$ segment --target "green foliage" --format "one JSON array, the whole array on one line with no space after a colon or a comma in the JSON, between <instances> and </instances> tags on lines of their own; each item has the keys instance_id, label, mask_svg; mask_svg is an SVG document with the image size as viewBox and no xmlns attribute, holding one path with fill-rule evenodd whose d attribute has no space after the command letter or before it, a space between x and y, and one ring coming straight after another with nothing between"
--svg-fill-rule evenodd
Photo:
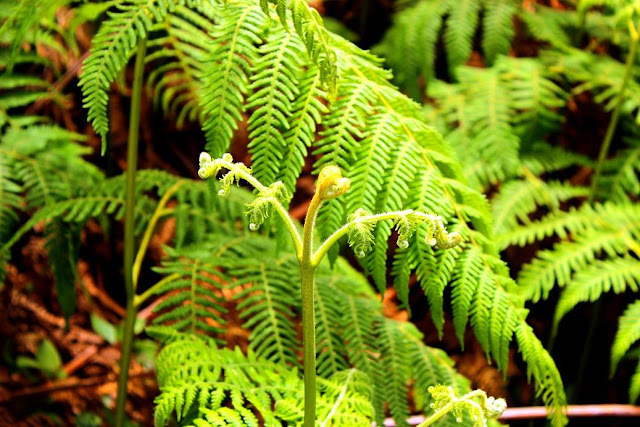
<instances>
[{"instance_id":1,"label":"green foliage","mask_svg":"<svg viewBox=\"0 0 640 427\"><path fill-rule=\"evenodd\" d=\"M614 340L611 357L611 375L614 374L621 360L625 354L640 338L640 301L637 300L628 306L619 321L619 327ZM631 379L630 389L629 393L630 395L629 399L631 403L635 403L640 395L640 388L638 382L638 367Z\"/></svg>"},{"instance_id":2,"label":"green foliage","mask_svg":"<svg viewBox=\"0 0 640 427\"><path fill-rule=\"evenodd\" d=\"M162 427L174 412L178 421L189 419L195 426L220 425L236 425L259 426L259 422L275 426L300 424L302 420L301 406L303 383L296 369L285 365L267 361L250 351L245 355L239 350L217 349L213 343L192 335L178 335L165 345L157 360L158 381L161 393L156 399L155 425ZM369 399L370 387L367 376L355 370L338 372L328 379L320 380L318 419L324 425L370 425L373 412Z\"/></svg>"},{"instance_id":3,"label":"green foliage","mask_svg":"<svg viewBox=\"0 0 640 427\"><path fill-rule=\"evenodd\" d=\"M120 2L116 5L118 11L109 13L109 18L100 27L100 31L93 37L91 55L84 61L80 83L84 98L84 105L88 110L88 118L92 123L97 134L101 136L103 154L106 147L106 137L108 130L108 119L107 114L109 89L116 76L126 65L135 50L138 38L145 38L155 23L164 21L169 13L179 4L195 5L199 0L127 0Z\"/></svg>"},{"instance_id":4,"label":"green foliage","mask_svg":"<svg viewBox=\"0 0 640 427\"><path fill-rule=\"evenodd\" d=\"M498 55L506 55L509 51L514 32L513 20L518 9L517 2L510 0L465 0L461 1L443 0L423 0L395 14L393 24L381 44L376 47L376 51L386 58L388 63L394 70L395 82L407 90L414 99L422 99L417 85L418 77L426 77L428 85L434 77L434 67L437 56L437 45L440 38L440 29L444 28L444 40L450 73L454 74L457 67L467 61L472 53L474 36L479 27L479 16L483 15L482 30L483 34L482 47L487 62L493 63Z\"/></svg>"},{"instance_id":5,"label":"green foliage","mask_svg":"<svg viewBox=\"0 0 640 427\"><path fill-rule=\"evenodd\" d=\"M352 366L373 378L373 399L377 419L384 417L383 402L389 402L398 422L402 424L408 408L407 391L411 380L423 385L442 383L452 384L459 391L468 390L468 381L455 372L451 362L443 352L423 345L421 336L413 326L382 318L380 305L362 277L340 260L333 269L323 262L317 276L316 315L318 374L325 379ZM219 344L225 342L224 331L197 327L203 323L218 323L220 310L194 311L190 307L200 308L200 303L190 301L192 294L170 284L190 280L200 288L196 292L225 288L224 283L215 280L205 272L217 266L216 278L231 277L236 278L229 286L235 290L234 304L241 318L250 315L242 326L250 330L249 346L260 359L282 366L298 366L300 340L292 324L300 316L299 283L296 261L289 250L276 255L274 240L255 235L249 236L239 231L226 230L220 235L209 233L210 240L171 253L168 259L184 272L185 278L172 280L157 288L157 294L164 294L161 305L169 305L169 301L180 299L185 310L184 318L197 323L195 329L188 330L180 323L166 322L164 318L155 323L166 326L161 329L154 325L150 330L160 336L174 335L174 331L195 331L200 337L204 331L212 335ZM381 372L396 372L396 377L389 379ZM175 271L163 268L162 272L169 277ZM231 301L226 301L223 306L228 308ZM189 271L198 261L197 268Z\"/></svg>"}]
</instances>

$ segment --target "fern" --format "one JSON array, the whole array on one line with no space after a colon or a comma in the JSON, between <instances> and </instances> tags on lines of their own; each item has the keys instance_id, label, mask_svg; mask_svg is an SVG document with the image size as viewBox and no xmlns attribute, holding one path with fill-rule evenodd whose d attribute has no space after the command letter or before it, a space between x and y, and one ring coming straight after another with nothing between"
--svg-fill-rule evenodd
<instances>
[{"instance_id":1,"label":"fern","mask_svg":"<svg viewBox=\"0 0 640 427\"><path fill-rule=\"evenodd\" d=\"M638 300L629 305L621 317L620 317L618 330L615 337L611 352L611 375L614 374L621 360L625 354L640 338L640 326L637 321L640 317L640 304ZM630 390L630 403L636 402L639 395L638 382L638 372L636 368L636 373L632 376Z\"/></svg>"},{"instance_id":2,"label":"fern","mask_svg":"<svg viewBox=\"0 0 640 427\"><path fill-rule=\"evenodd\" d=\"M563 235L566 229L572 232L573 237L572 241L564 241L555 245L553 249L541 251L533 262L525 266L520 273L518 281L526 298L531 299L535 302L541 298L546 299L549 292L556 284L561 287L567 285L574 280L574 273L584 269L595 262L601 256L612 258L627 254L637 254L636 240L638 235L638 207L631 205L605 205L591 210L588 206L577 215L564 215L567 220L563 225L550 227L546 230L553 232L558 229Z\"/></svg>"},{"instance_id":3,"label":"fern","mask_svg":"<svg viewBox=\"0 0 640 427\"><path fill-rule=\"evenodd\" d=\"M169 13L179 4L194 4L199 0L126 0L117 4L118 12L111 13L92 41L91 55L85 60L80 81L84 99L84 105L88 110L88 118L92 123L96 132L102 139L102 150L104 154L108 127L107 109L109 89L118 72L122 70L134 52L138 38L146 38L148 32L152 30L155 23L164 21Z\"/></svg>"},{"instance_id":4,"label":"fern","mask_svg":"<svg viewBox=\"0 0 640 427\"><path fill-rule=\"evenodd\" d=\"M378 372L389 369L391 365L403 372L390 386L383 382L374 382L373 392L377 419L383 418L382 404L389 399L400 423L408 405L407 390L411 377L429 386L446 379L462 392L467 384L451 367L451 363L444 355L421 362L434 364L427 370L414 370L414 365L397 349L409 338L414 351L427 352L421 357L429 357L435 350L423 346L419 333L412 326L381 318L380 305L371 292L366 281L343 262L339 259L334 270L323 264L317 278L317 311L316 316L318 372L325 379L351 366L375 378ZM205 271L207 265L218 265L217 277L235 277L232 287L241 292L235 294L236 307L241 317L251 313L251 320L243 326L251 330L249 337L250 346L263 361L269 359L280 365L297 365L299 356L293 349L300 347L299 339L292 326L292 320L299 315L299 284L296 278L294 260L287 252L275 256L275 241L254 235L250 238L236 231L229 239L230 230L225 230L225 238L212 236L212 241L200 241L195 248L184 248L171 254L166 263L180 259L175 268L180 268L188 278L204 288L201 292L205 292L212 280L208 275L192 275L189 270L197 260L201 260L200 271ZM192 303L185 295L189 292L176 293L177 287L170 285L171 280L155 288L154 293L166 295L161 301L183 301L174 309L188 311ZM166 329L149 328L157 335L173 335L166 330L187 331L180 323L168 323L163 321L158 323L164 325ZM218 310L213 310L208 314L203 312L202 323L210 319L217 323ZM226 337L219 331L212 331L215 339L221 343ZM161 272L171 277L173 270L163 268ZM195 332L200 335L205 329L199 329L196 324Z\"/></svg>"},{"instance_id":5,"label":"fern","mask_svg":"<svg viewBox=\"0 0 640 427\"><path fill-rule=\"evenodd\" d=\"M436 47L440 36L440 29L444 27L444 40L450 73L455 75L455 69L466 62L472 53L474 36L479 26L479 16L483 14L483 28L482 49L488 62L493 63L497 57L508 53L514 33L512 22L518 9L517 2L510 0L489 1L485 0L466 0L462 1L440 0L423 0L395 14L393 25L385 35L383 41L374 49L386 58L395 75L395 82L405 89L415 99L422 98L417 82L418 77L425 77L428 85L434 76L434 66L437 55Z\"/></svg>"},{"instance_id":6,"label":"fern","mask_svg":"<svg viewBox=\"0 0 640 427\"><path fill-rule=\"evenodd\" d=\"M300 82L297 93L290 89L293 100L287 92L288 85L271 85L251 76L255 71L273 73L260 64L261 53L282 52L283 57L288 58L280 40L291 39L287 47L300 50L300 41L284 32L276 19L286 22L285 29L300 35L300 18L314 14L297 2L301 15L293 14L282 7L260 6L249 1L237 0L219 8L217 3L190 8L205 17L209 6L214 25L211 29L213 43L205 65L193 68L210 70L210 74L201 77L199 90L200 116L207 135L209 148L218 153L226 150L244 113L251 117L263 103L278 99L284 104L271 112L277 118L277 112L302 112L300 122L287 130L284 121L257 122L251 131L255 136L265 132L270 135L284 134L287 151L269 146L271 140L255 138L251 150L255 174L262 176L284 173L291 187L307 154L306 145L317 155L316 169L331 162L342 167L344 174L363 187L327 204L318 221L323 225L321 232L342 224L359 198L364 204L374 203L363 188L383 188L374 207L376 211L403 209L426 210L435 205L450 226L468 239L466 249L482 260L484 267L468 276L470 284L482 275L483 286L463 288L464 299L479 297L478 305L470 311L474 329L482 337L484 348L495 357L504 360L504 341L511 341L514 321L521 328L525 321L518 298L506 291L510 284L507 271L497 257L497 249L492 244L491 219L488 205L482 195L467 186L455 156L435 130L423 123L419 106L396 91L389 82L390 74L379 67L379 60L338 37L327 35L326 42L335 54L338 80L334 102L324 108L320 107L325 95L319 90L312 69L317 65L321 81L324 66L315 60L323 57L322 48L317 58L301 59L298 54L297 63L284 59L282 65ZM149 15L140 25L140 34L132 29L141 18L137 11L144 9L131 7L113 15L101 29L83 75L85 101L90 110L91 119L99 125L106 109L106 91L116 69L121 69L131 53L132 42L147 35L153 25L167 19L169 12ZM386 285L387 241L395 224L385 223L375 228L376 249L362 261L379 286ZM409 266L395 271L402 272L402 278L391 277L400 289L406 289L406 277L414 270L428 271L435 267L435 257L416 258L413 250L398 254L397 264ZM533 346L527 360L531 363L542 363L555 379L543 385L556 388L546 391L547 402L562 403L563 396L557 371L540 346ZM462 261L447 259L439 264L439 286L463 268ZM495 105L501 108L500 120L509 120L509 108L522 111L526 107ZM421 197L410 197L410 191L420 184L429 191ZM437 307L443 291L435 289L429 299ZM356 171L353 166L368 155L371 161ZM381 175L371 173L373 164L385 165ZM300 37L309 51L308 37L321 37L306 29L307 39ZM324 124L318 140L313 137L318 123ZM114 58L114 67L105 67L106 56ZM194 19L189 21L197 26L209 21ZM121 47L117 56L106 46ZM462 314L456 321L460 325L467 322ZM413 258L405 261L403 253L410 254ZM556 411L556 422L561 422L560 412ZM175 43L176 52L185 48ZM494 310L493 300L500 302ZM126 42L121 34L132 39Z\"/></svg>"},{"instance_id":7,"label":"fern","mask_svg":"<svg viewBox=\"0 0 640 427\"><path fill-rule=\"evenodd\" d=\"M178 336L165 346L158 358L158 380L161 393L156 399L155 425L162 426L174 412L179 421L187 416L192 407L197 407L196 415L200 417L192 421L194 425L226 424L249 425L259 425L258 416L266 425L283 425L301 423L301 411L298 406L302 396L302 381L295 369L261 359L250 351L246 356L238 350L218 349L200 338L189 336ZM371 423L372 408L369 403L369 389L366 378L355 370L338 373L328 380L322 380L318 416L318 420L327 425L367 425ZM230 406L222 405L228 398Z\"/></svg>"}]
</instances>

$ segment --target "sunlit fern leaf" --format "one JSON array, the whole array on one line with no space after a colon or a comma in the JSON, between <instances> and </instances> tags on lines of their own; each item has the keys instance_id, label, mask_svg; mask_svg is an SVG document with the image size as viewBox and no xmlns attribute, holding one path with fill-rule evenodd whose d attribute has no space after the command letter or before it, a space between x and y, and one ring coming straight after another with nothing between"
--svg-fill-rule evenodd
<instances>
[{"instance_id":1,"label":"sunlit fern leaf","mask_svg":"<svg viewBox=\"0 0 640 427\"><path fill-rule=\"evenodd\" d=\"M446 384L453 387L458 394L464 394L470 387L470 381L459 375L453 366L445 352L442 350L421 345L419 341L412 337L412 339L407 340L409 363L414 377L418 379L414 386L415 397L418 408L427 414L431 410L430 405L433 401L431 394L427 391L429 387L435 384ZM451 416L444 420L450 424L456 422L455 417Z\"/></svg>"},{"instance_id":2,"label":"sunlit fern leaf","mask_svg":"<svg viewBox=\"0 0 640 427\"><path fill-rule=\"evenodd\" d=\"M518 8L518 2L513 0L484 1L485 9L485 16L483 20L483 30L482 48L488 63L492 64L498 55L504 55L508 54L515 31L513 20Z\"/></svg>"},{"instance_id":3,"label":"sunlit fern leaf","mask_svg":"<svg viewBox=\"0 0 640 427\"><path fill-rule=\"evenodd\" d=\"M565 403L565 397L561 390L563 390L562 382L558 370L552 362L552 358L535 336L531 327L523 322L519 322L515 330L515 334L522 357L527 364L527 375L530 380L533 377L535 384L536 395L541 398L549 410L548 417L553 425L565 425L568 421L562 407Z\"/></svg>"},{"instance_id":4,"label":"sunlit fern leaf","mask_svg":"<svg viewBox=\"0 0 640 427\"><path fill-rule=\"evenodd\" d=\"M88 109L88 118L97 133L102 139L103 153L105 148L107 131L109 127L107 114L109 89L116 76L125 66L135 50L138 40L147 37L148 32L152 30L155 23L164 21L169 13L173 11L178 4L195 4L199 0L127 0L115 5L118 11L109 13L109 19L105 20L92 41L91 55L84 61L79 84L82 89L84 107Z\"/></svg>"},{"instance_id":5,"label":"sunlit fern leaf","mask_svg":"<svg viewBox=\"0 0 640 427\"><path fill-rule=\"evenodd\" d=\"M327 108L322 101L327 97L321 86L320 75L315 67L309 66L299 79L299 95L294 100L291 107L291 115L288 119L289 127L284 136L286 146L283 153L276 179L281 181L293 192L297 179L300 174L309 150L313 143L315 138L316 127L323 121L323 114L327 113Z\"/></svg>"},{"instance_id":6,"label":"sunlit fern leaf","mask_svg":"<svg viewBox=\"0 0 640 427\"><path fill-rule=\"evenodd\" d=\"M481 9L481 0L461 0L452 3L452 7L449 12L449 16L445 32L445 41L447 49L447 58L451 72L459 65L463 64L470 56L472 49L473 38L477 25L479 19L478 15Z\"/></svg>"},{"instance_id":7,"label":"sunlit fern leaf","mask_svg":"<svg viewBox=\"0 0 640 427\"><path fill-rule=\"evenodd\" d=\"M67 222L84 223L90 218L97 218L106 215L110 215L117 219L121 219L124 215L124 195L120 192L113 194L113 187L103 187L99 194L75 196L65 200L52 203L36 211L13 235L0 249L0 252L4 252L14 245L20 238L40 222L55 219L60 219ZM135 234L142 233L153 209L155 203L145 196L138 196L134 212L136 223Z\"/></svg>"},{"instance_id":8,"label":"sunlit fern leaf","mask_svg":"<svg viewBox=\"0 0 640 427\"><path fill-rule=\"evenodd\" d=\"M1 5L9 14L0 27L0 37L11 35L11 44L9 48L10 57L14 58L21 45L39 24L41 19L51 17L56 9L71 2L71 0L26 0L19 2L15 2L3 1ZM11 59L10 67L15 64Z\"/></svg>"},{"instance_id":9,"label":"sunlit fern leaf","mask_svg":"<svg viewBox=\"0 0 640 427\"><path fill-rule=\"evenodd\" d=\"M201 333L219 337L224 331L225 322L224 317L226 310L223 304L224 300L221 290L227 279L219 268L220 259L211 255L211 249L201 250L197 248L177 251L166 247L167 256L164 260L162 266L157 268L158 272L170 278L160 286L153 288L153 294L164 296L154 308L154 312L159 314L153 319L153 324L169 326L178 331L189 333Z\"/></svg>"},{"instance_id":10,"label":"sunlit fern leaf","mask_svg":"<svg viewBox=\"0 0 640 427\"><path fill-rule=\"evenodd\" d=\"M543 206L552 211L559 211L560 203L574 198L587 197L590 189L583 187L577 187L555 181L544 181L534 176L530 175L526 180L513 180L501 185L499 192L492 200L492 206L494 221L494 230L496 235L508 233L520 224L527 224L531 223L530 215L536 212L539 206Z\"/></svg>"},{"instance_id":11,"label":"sunlit fern leaf","mask_svg":"<svg viewBox=\"0 0 640 427\"><path fill-rule=\"evenodd\" d=\"M374 315L379 306L375 301L348 295L344 298L340 299L340 310L341 314L340 323L344 341L347 343L346 350L350 364L360 370L371 375L374 373L373 349L370 345L374 342L373 321Z\"/></svg>"},{"instance_id":12,"label":"sunlit fern leaf","mask_svg":"<svg viewBox=\"0 0 640 427\"><path fill-rule=\"evenodd\" d=\"M385 34L382 42L374 48L375 52L385 57L388 63L394 71L394 82L406 90L413 99L421 100L423 95L418 83L420 76L425 76L428 83L432 78L436 55L436 46L443 21L443 15L447 12L449 1L421 1L414 6L398 12L393 15L393 24ZM414 46L410 49L406 49L407 46Z\"/></svg>"},{"instance_id":13,"label":"sunlit fern leaf","mask_svg":"<svg viewBox=\"0 0 640 427\"><path fill-rule=\"evenodd\" d=\"M620 150L613 158L607 159L603 162L602 176L597 189L600 198L619 203L627 203L633 200L629 198L640 195L640 181L637 174L640 173L640 146L636 146L628 149Z\"/></svg>"},{"instance_id":14,"label":"sunlit fern leaf","mask_svg":"<svg viewBox=\"0 0 640 427\"><path fill-rule=\"evenodd\" d=\"M640 230L637 219L640 214L636 205L618 205L606 204L592 209L587 206L579 210L557 215L550 215L552 221L560 217L566 221L547 226L545 231L566 233L566 229L573 232L572 240L559 242L552 249L541 251L531 263L524 266L520 273L518 281L524 297L535 302L547 298L550 291L554 286L564 287L573 280L575 273L594 263L598 259L604 257L614 258L627 254L637 254L637 246L635 242L640 234Z\"/></svg>"},{"instance_id":15,"label":"sunlit fern leaf","mask_svg":"<svg viewBox=\"0 0 640 427\"><path fill-rule=\"evenodd\" d=\"M462 252L456 261L455 269L453 275L451 284L452 288L452 301L454 320L454 325L459 342L463 345L464 341L464 334L470 311L472 300L476 292L479 280L483 270L482 265L481 253L476 248L471 248Z\"/></svg>"},{"instance_id":16,"label":"sunlit fern leaf","mask_svg":"<svg viewBox=\"0 0 640 427\"><path fill-rule=\"evenodd\" d=\"M254 45L260 43L266 20L264 15L260 10L231 2L227 7L228 11L214 28L212 36L217 42L206 59L208 71L202 78L203 129L205 130L207 141L206 149L215 157L221 156L227 149L234 131L237 129L237 122L241 120L244 109L243 100L249 89L252 65L259 57Z\"/></svg>"},{"instance_id":17,"label":"sunlit fern leaf","mask_svg":"<svg viewBox=\"0 0 640 427\"><path fill-rule=\"evenodd\" d=\"M248 99L245 108L253 110L248 120L249 142L248 147L253 159L256 177L263 182L274 182L283 165L282 153L287 150L288 145L284 134L290 127L289 121L292 114L294 100L300 97L299 89L301 69L296 61L304 52L304 47L294 33L287 31L283 28L278 27L267 34L265 42L258 50L259 56L255 59L251 73L251 84L249 88L252 94Z\"/></svg>"},{"instance_id":18,"label":"sunlit fern leaf","mask_svg":"<svg viewBox=\"0 0 640 427\"><path fill-rule=\"evenodd\" d=\"M573 166L591 166L593 161L583 155L565 150L560 147L551 145L542 141L538 141L527 145L521 153L521 157L522 165L530 172L535 175L540 175L561 170Z\"/></svg>"},{"instance_id":19,"label":"sunlit fern leaf","mask_svg":"<svg viewBox=\"0 0 640 427\"><path fill-rule=\"evenodd\" d=\"M278 426L301 422L302 412L298 407L303 399L303 382L297 370L284 365L267 361L250 352L246 356L239 350L219 349L201 338L177 335L164 347L157 359L158 381L161 393L156 399L155 426L164 426L174 415L179 422L194 408L201 418L192 421L197 426L232 422L239 425L258 426L260 420L266 425ZM319 379L318 419L330 425L340 425L345 422L349 425L371 425L372 410L369 400L369 381L365 375L353 370L338 373L328 379Z\"/></svg>"},{"instance_id":20,"label":"sunlit fern leaf","mask_svg":"<svg viewBox=\"0 0 640 427\"><path fill-rule=\"evenodd\" d=\"M615 107L617 97L625 71L625 64L606 55L600 55L576 49L568 49L564 51L545 51L541 56L541 60L557 73L564 75L567 80L575 86L572 90L573 94L578 94L589 91L594 95L593 99L604 107L606 111L612 111ZM633 79L629 79L625 99L622 105L622 113L635 116L636 124L640 119L640 84Z\"/></svg>"},{"instance_id":21,"label":"sunlit fern leaf","mask_svg":"<svg viewBox=\"0 0 640 427\"><path fill-rule=\"evenodd\" d=\"M554 329L556 329L562 318L580 302L597 301L603 294L611 291L617 294L630 290L636 292L640 289L640 264L637 259L629 257L620 257L607 260L595 261L578 271L572 278L570 283L563 289L557 305L554 320Z\"/></svg>"},{"instance_id":22,"label":"sunlit fern leaf","mask_svg":"<svg viewBox=\"0 0 640 427\"><path fill-rule=\"evenodd\" d=\"M640 300L636 300L627 307L619 320L619 326L612 346L611 363L611 376L615 373L620 362L629 349L640 339ZM637 393L634 399L632 395L631 402L637 400Z\"/></svg>"},{"instance_id":23,"label":"sunlit fern leaf","mask_svg":"<svg viewBox=\"0 0 640 427\"><path fill-rule=\"evenodd\" d=\"M21 185L15 181L12 172L11 163L11 158L5 156L0 150L0 241L6 241L12 233L13 228L17 223L19 218L17 212L22 211L23 202Z\"/></svg>"},{"instance_id":24,"label":"sunlit fern leaf","mask_svg":"<svg viewBox=\"0 0 640 427\"><path fill-rule=\"evenodd\" d=\"M321 426L336 426L347 425L356 426L360 425L364 426L370 424L373 417L373 410L371 403L372 388L369 376L354 369L350 369L336 373L326 379L320 378L318 382L319 389L327 403L333 402L330 406L326 404L321 407L317 417L318 421L321 421Z\"/></svg>"},{"instance_id":25,"label":"sunlit fern leaf","mask_svg":"<svg viewBox=\"0 0 640 427\"><path fill-rule=\"evenodd\" d=\"M0 111L7 111L15 108L26 107L36 101L60 97L60 95L50 83L37 77L32 76L11 74L4 72L0 75Z\"/></svg>"},{"instance_id":26,"label":"sunlit fern leaf","mask_svg":"<svg viewBox=\"0 0 640 427\"><path fill-rule=\"evenodd\" d=\"M330 41L330 35L324 26L322 18L316 9L312 8L305 0L271 0L271 2L276 4L276 12L280 21L285 27L289 27L289 9L291 22L298 36L302 41L311 60L318 68L323 85L327 90L331 99L335 98L337 85L338 73L336 62L337 56ZM260 0L260 5L265 14L270 14L268 5L269 0Z\"/></svg>"}]
</instances>

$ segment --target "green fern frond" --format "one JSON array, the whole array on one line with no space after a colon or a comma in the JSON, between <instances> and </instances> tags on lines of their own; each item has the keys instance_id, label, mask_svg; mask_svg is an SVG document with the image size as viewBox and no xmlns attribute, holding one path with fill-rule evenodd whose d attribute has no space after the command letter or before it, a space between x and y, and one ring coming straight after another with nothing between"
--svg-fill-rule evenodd
<instances>
[{"instance_id":1,"label":"green fern frond","mask_svg":"<svg viewBox=\"0 0 640 427\"><path fill-rule=\"evenodd\" d=\"M212 336L217 336L224 332L223 327L226 323L223 316L227 311L223 304L224 300L221 291L227 278L219 269L218 258L212 258L209 250L204 251L196 249L188 251L184 249L178 251L167 248L167 256L160 267L155 270L167 276L160 286L152 287L152 293L166 295L154 308L154 312L160 314L152 320L154 325L164 325L181 332L202 333Z\"/></svg>"},{"instance_id":2,"label":"green fern frond","mask_svg":"<svg viewBox=\"0 0 640 427\"><path fill-rule=\"evenodd\" d=\"M554 319L554 329L556 329L562 318L580 302L591 301L597 301L604 293L612 291L618 295L627 290L638 291L640 280L640 264L636 259L627 257L620 257L609 260L597 261L578 271L563 291L557 304Z\"/></svg>"},{"instance_id":3,"label":"green fern frond","mask_svg":"<svg viewBox=\"0 0 640 427\"><path fill-rule=\"evenodd\" d=\"M522 357L527 364L527 374L529 378L533 377L535 381L536 395L542 398L546 406L550 411L548 417L553 425L565 425L568 421L566 416L562 408L566 403L561 378L559 373L553 362L552 358L535 336L531 327L522 322L516 327L515 334Z\"/></svg>"},{"instance_id":4,"label":"green fern frond","mask_svg":"<svg viewBox=\"0 0 640 427\"><path fill-rule=\"evenodd\" d=\"M209 71L202 79L203 90L202 101L204 121L203 126L207 140L206 149L215 157L219 157L224 153L237 126L237 122L242 119L243 105L243 99L249 89L249 77L252 70L252 65L258 58L258 53L253 45L261 41L260 35L264 28L266 20L264 14L258 9L241 6L234 3L228 5L228 13L221 17L221 21L214 28L212 35L214 39L218 41L206 60L209 65Z\"/></svg>"},{"instance_id":5,"label":"green fern frond","mask_svg":"<svg viewBox=\"0 0 640 427\"><path fill-rule=\"evenodd\" d=\"M289 27L288 16L288 8L291 12L291 19L298 36L302 41L312 62L318 67L322 83L327 89L330 99L335 98L337 85L338 73L336 62L337 56L330 41L330 34L324 27L322 18L317 10L309 6L305 0L272 0L276 5L276 12L281 23L287 28ZM270 14L268 7L268 0L260 0L261 7L265 14Z\"/></svg>"},{"instance_id":6,"label":"green fern frond","mask_svg":"<svg viewBox=\"0 0 640 427\"><path fill-rule=\"evenodd\" d=\"M450 10L444 37L447 48L447 57L450 69L453 70L458 66L464 63L469 57L472 51L473 38L479 19L478 15L482 6L481 0L461 0L458 2L453 2Z\"/></svg>"},{"instance_id":7,"label":"green fern frond","mask_svg":"<svg viewBox=\"0 0 640 427\"><path fill-rule=\"evenodd\" d=\"M485 16L483 22L483 26L484 34L482 42L483 51L487 60L491 65L499 55L504 55L509 52L515 32L513 21L518 8L518 2L511 0L499 0L497 1L485 1Z\"/></svg>"},{"instance_id":8,"label":"green fern frond","mask_svg":"<svg viewBox=\"0 0 640 427\"><path fill-rule=\"evenodd\" d=\"M627 307L625 311L620 318L617 332L612 346L611 355L611 375L614 374L620 361L627 352L640 338L640 301L635 301ZM637 393L629 393L633 396L629 399L633 402L637 399ZM635 382L632 379L632 384Z\"/></svg>"},{"instance_id":9,"label":"green fern frond","mask_svg":"<svg viewBox=\"0 0 640 427\"><path fill-rule=\"evenodd\" d=\"M510 181L502 185L499 192L492 200L492 206L494 221L494 229L497 236L510 232L521 223L527 225L532 222L529 216L535 212L539 206L543 206L554 212L559 210L560 203L574 198L587 197L590 189L583 187L576 187L555 181L543 181L535 177L529 177L531 179Z\"/></svg>"},{"instance_id":10,"label":"green fern frond","mask_svg":"<svg viewBox=\"0 0 640 427\"><path fill-rule=\"evenodd\" d=\"M596 190L599 197L613 202L622 203L629 203L632 196L638 196L640 193L640 181L637 174L640 173L640 146L636 146L620 151L615 157L608 159L603 163L602 178Z\"/></svg>"},{"instance_id":11,"label":"green fern frond","mask_svg":"<svg viewBox=\"0 0 640 427\"><path fill-rule=\"evenodd\" d=\"M240 278L237 283L247 285L237 295L240 317L245 320L243 327L251 330L250 346L259 356L271 361L282 364L290 363L297 364L297 357L295 349L300 347L296 332L291 319L293 315L292 307L298 306L298 298L299 279L295 257L288 254L277 263L269 262L260 262L256 269L255 261L249 260L245 262L238 260L229 269L229 274Z\"/></svg>"},{"instance_id":12,"label":"green fern frond","mask_svg":"<svg viewBox=\"0 0 640 427\"><path fill-rule=\"evenodd\" d=\"M201 86L201 77L206 71L206 58L213 40L207 30L214 25L213 21L216 16L215 9L208 7L199 7L196 3L194 10L180 5L176 6L175 12L169 15L165 21L157 25L157 29L162 32L161 36L150 39L147 44L148 52L145 59L146 63L153 63L153 68L149 73L147 80L147 88L153 95L154 104L161 107L164 112L176 117L176 123L178 127L184 126L185 121L197 122L201 120L200 96Z\"/></svg>"},{"instance_id":13,"label":"green fern frond","mask_svg":"<svg viewBox=\"0 0 640 427\"><path fill-rule=\"evenodd\" d=\"M539 4L535 4L532 10L522 9L519 14L520 18L524 23L532 36L536 39L550 44L551 46L561 48L571 45L570 33L572 29L576 27L578 21L574 11L559 10Z\"/></svg>"},{"instance_id":14,"label":"green fern frond","mask_svg":"<svg viewBox=\"0 0 640 427\"><path fill-rule=\"evenodd\" d=\"M523 297L535 301L547 298L549 292L556 284L560 287L567 285L574 279L574 273L594 263L599 257L606 256L612 258L627 254L637 254L638 249L635 242L640 232L638 221L638 207L633 205L615 205L607 204L590 209L587 205L580 210L555 216L550 215L552 221L560 217L564 219L560 224L553 224L553 227L546 227L546 231L560 232L562 237L566 235L565 229L572 233L572 240L559 242L552 249L541 251L533 262L524 266L518 279Z\"/></svg>"},{"instance_id":15,"label":"green fern frond","mask_svg":"<svg viewBox=\"0 0 640 427\"><path fill-rule=\"evenodd\" d=\"M251 352L245 356L238 350L216 349L214 345L200 338L178 335L164 347L157 359L158 381L161 393L156 399L155 426L164 426L174 413L178 421L184 420L187 415L195 411L197 419L191 421L196 425L236 425L259 426L259 420L266 425L282 426L300 423L302 412L298 407L302 399L303 382L296 369L262 359ZM327 426L342 425L370 425L373 411L369 402L370 389L367 376L354 370L336 373L330 379L319 379L318 421Z\"/></svg>"},{"instance_id":16,"label":"green fern frond","mask_svg":"<svg viewBox=\"0 0 640 427\"><path fill-rule=\"evenodd\" d=\"M187 3L192 6L199 0L127 0L116 5L118 12L109 13L109 18L102 25L92 41L91 55L84 62L79 84L82 89L84 103L84 107L88 109L88 118L91 122L96 132L102 139L102 152L106 146L106 136L109 128L107 112L108 94L111 83L115 80L117 74L123 69L134 52L138 39L146 38L149 31L153 29L155 23L164 21L169 13L178 5Z\"/></svg>"},{"instance_id":17,"label":"green fern frond","mask_svg":"<svg viewBox=\"0 0 640 427\"><path fill-rule=\"evenodd\" d=\"M292 102L299 98L299 67L296 60L303 54L304 47L292 32L287 32L283 27L267 34L265 43L258 49L259 57L255 60L251 73L251 82L250 89L252 94L248 99L245 108L253 110L248 122L250 152L255 159L256 177L263 182L275 182L275 177L280 174L281 154L286 151L288 144L283 135L290 128L289 121L293 108ZM293 172L296 176L300 171L302 165ZM306 148L299 157L306 157Z\"/></svg>"}]
</instances>

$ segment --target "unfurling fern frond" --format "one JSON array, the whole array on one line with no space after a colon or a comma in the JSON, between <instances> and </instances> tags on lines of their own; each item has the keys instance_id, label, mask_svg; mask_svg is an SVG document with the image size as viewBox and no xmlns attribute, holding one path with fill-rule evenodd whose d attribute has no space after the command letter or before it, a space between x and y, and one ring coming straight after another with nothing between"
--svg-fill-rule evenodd
<instances>
[{"instance_id":1,"label":"unfurling fern frond","mask_svg":"<svg viewBox=\"0 0 640 427\"><path fill-rule=\"evenodd\" d=\"M261 420L264 424L276 426L299 423L302 419L303 382L296 369L284 365L266 361L250 352L246 356L239 350L217 349L214 345L192 335L179 335L164 347L157 360L158 381L161 393L156 399L155 426L163 426L174 413L179 422L191 415L193 425L229 424L258 426ZM322 425L370 425L373 413L370 403L370 388L367 376L353 369L319 381L320 390L317 416Z\"/></svg>"}]
</instances>

